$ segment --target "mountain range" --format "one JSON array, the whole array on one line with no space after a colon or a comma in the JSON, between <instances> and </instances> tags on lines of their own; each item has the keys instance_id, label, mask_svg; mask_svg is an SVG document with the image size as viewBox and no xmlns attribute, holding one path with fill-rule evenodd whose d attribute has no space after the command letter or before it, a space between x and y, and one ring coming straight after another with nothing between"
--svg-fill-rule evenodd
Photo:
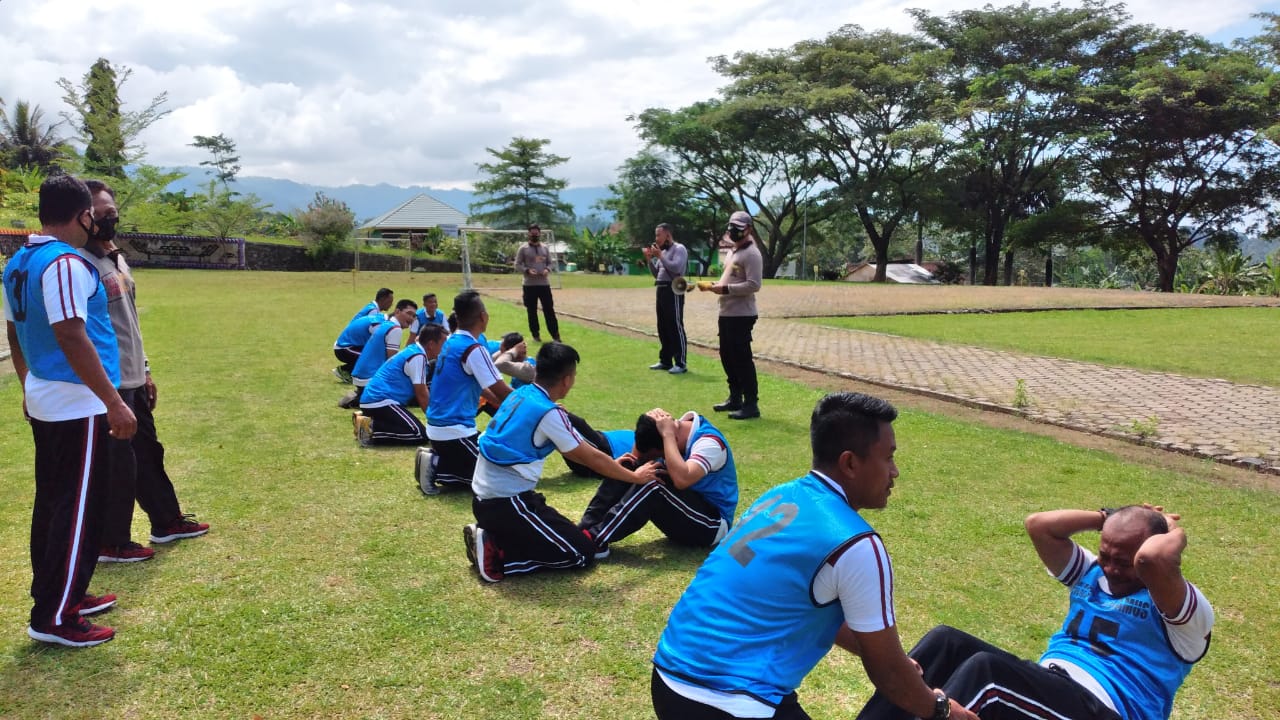
<instances>
[{"instance_id":1,"label":"mountain range","mask_svg":"<svg viewBox=\"0 0 1280 720\"><path fill-rule=\"evenodd\" d=\"M356 184L337 187L305 184L282 179L248 176L240 176L233 182L232 189L243 194L253 194L271 206L273 211L288 213L305 208L319 192L346 203L354 213L358 222L364 222L388 211L419 194L425 193L464 213L468 212L469 205L477 199L472 191L439 189L423 186L399 186L382 183L374 185ZM594 203L613 194L605 187L580 187L566 189L560 193L561 200L571 204L579 217L596 214L610 220L612 214L594 209ZM185 191L189 193L200 192L210 179L207 169L202 167L177 167L170 170L186 173L186 177L172 183L167 189L174 192Z\"/></svg>"}]
</instances>

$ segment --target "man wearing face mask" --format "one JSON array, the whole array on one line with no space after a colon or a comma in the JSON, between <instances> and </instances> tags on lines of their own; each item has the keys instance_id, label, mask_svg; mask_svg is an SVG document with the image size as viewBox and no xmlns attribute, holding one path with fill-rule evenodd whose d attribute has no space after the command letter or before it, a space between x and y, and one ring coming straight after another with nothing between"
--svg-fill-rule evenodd
<instances>
[{"instance_id":1,"label":"man wearing face mask","mask_svg":"<svg viewBox=\"0 0 1280 720\"><path fill-rule=\"evenodd\" d=\"M109 609L116 602L116 595L93 596L86 593L95 568L101 509L106 490L107 446L110 437L127 442L136 430L136 418L117 390L120 379L117 343L107 311L106 294L93 266L76 252L94 231L91 196L84 183L70 175L57 175L44 180L39 191L40 232L32 235L7 263L3 275L5 320L12 362L23 389L23 409L30 423L35 447L35 491L30 540L32 607L27 635L41 642L77 647L94 646L114 638L114 629L89 623L83 617Z\"/></svg>"},{"instance_id":2,"label":"man wearing face mask","mask_svg":"<svg viewBox=\"0 0 1280 720\"><path fill-rule=\"evenodd\" d=\"M684 296L673 292L672 283L685 274L688 258L687 248L674 240L671 224L661 223L655 229L655 239L652 246L644 248L643 252L655 277L657 326L660 343L660 353L659 362L649 367L653 370L664 370L671 374L682 374L686 372L686 357L687 347L683 323Z\"/></svg>"},{"instance_id":3,"label":"man wearing face mask","mask_svg":"<svg viewBox=\"0 0 1280 720\"><path fill-rule=\"evenodd\" d=\"M120 394L138 419L138 431L131 441L112 441L109 445L110 471L108 496L104 510L102 539L98 552L98 562L128 563L148 560L155 551L132 540L130 531L135 500L151 520L151 543L164 543L205 534L210 526L182 513L174 487L164 468L164 449L157 437L153 413L157 399L157 391L143 347L136 305L136 289L129 265L114 243L119 216L112 189L100 181L90 180L86 184L92 195L96 229L80 253L98 269L107 297L107 309L118 340L121 373Z\"/></svg>"},{"instance_id":4,"label":"man wearing face mask","mask_svg":"<svg viewBox=\"0 0 1280 720\"><path fill-rule=\"evenodd\" d=\"M549 249L540 242L540 227L537 223L528 225L528 242L517 251L515 262L515 269L521 273L523 286L523 303L526 308L529 328L535 342L542 342L537 312L538 303L541 302L543 313L548 331L554 341L561 342L549 278L552 260Z\"/></svg>"},{"instance_id":5,"label":"man wearing face mask","mask_svg":"<svg viewBox=\"0 0 1280 720\"><path fill-rule=\"evenodd\" d=\"M762 284L763 265L762 256L756 244L752 218L747 212L739 210L731 215L725 237L733 243L733 249L725 261L721 278L714 284L699 283L699 290L719 294L719 354L729 387L729 397L713 407L717 411L729 411L729 418L741 420L761 417L758 405L758 385L751 344L753 328L758 316L755 297Z\"/></svg>"}]
</instances>

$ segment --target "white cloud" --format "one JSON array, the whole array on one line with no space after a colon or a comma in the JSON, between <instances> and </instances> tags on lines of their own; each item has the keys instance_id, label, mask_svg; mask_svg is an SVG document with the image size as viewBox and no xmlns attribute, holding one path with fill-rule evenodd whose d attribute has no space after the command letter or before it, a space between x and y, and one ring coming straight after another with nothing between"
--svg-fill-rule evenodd
<instances>
[{"instance_id":1,"label":"white cloud","mask_svg":"<svg viewBox=\"0 0 1280 720\"><path fill-rule=\"evenodd\" d=\"M651 106L677 107L712 96L724 82L706 63L709 56L787 46L849 24L906 31L913 27L905 9L922 5L914 0L869 0L853 5L835 0L679 0L563 0L533 4L506 0L394 0L317 3L298 0L205 0L200 3L159 3L148 0L101 0L90 5L64 0L0 2L0 24L7 29L0 48L0 97L35 101L53 118L64 110L57 78L79 79L100 55L135 71L122 93L128 108L139 109L160 92L168 92L170 114L145 134L149 163L193 166L205 157L189 145L194 135L223 133L236 141L245 173L330 185L360 182L463 187L476 180L476 163L486 161L485 147L502 147L515 135L550 138L550 151L572 158L559 172L576 186L605 184L640 144L626 118ZM1135 20L1208 34L1253 32L1249 15L1265 9L1262 0L1138 0L1127 5ZM936 15L981 5L982 0L932 0L927 9Z\"/></svg>"}]
</instances>

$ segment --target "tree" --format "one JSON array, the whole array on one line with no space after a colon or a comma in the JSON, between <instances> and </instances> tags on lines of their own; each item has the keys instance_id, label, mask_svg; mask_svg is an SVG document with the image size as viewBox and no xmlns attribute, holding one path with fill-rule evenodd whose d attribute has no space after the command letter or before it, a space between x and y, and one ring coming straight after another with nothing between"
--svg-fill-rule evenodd
<instances>
[{"instance_id":1,"label":"tree","mask_svg":"<svg viewBox=\"0 0 1280 720\"><path fill-rule=\"evenodd\" d=\"M933 171L949 152L942 127L952 114L942 77L947 54L922 39L887 31L869 33L851 24L820 40L799 42L790 49L763 53L739 53L731 63L719 58L717 70L737 80L726 92L732 97L749 98L759 108L789 119L793 133L803 133L803 143L818 155L817 172L836 187L832 196L853 209L877 256L876 281L884 282L890 242L902 223L918 214L920 195L931 187Z\"/></svg>"},{"instance_id":2,"label":"tree","mask_svg":"<svg viewBox=\"0 0 1280 720\"><path fill-rule=\"evenodd\" d=\"M234 141L220 133L215 136L196 135L190 146L207 150L213 155L213 159L201 161L199 165L214 168L215 177L226 187L228 183L235 181L237 175L241 168Z\"/></svg>"},{"instance_id":3,"label":"tree","mask_svg":"<svg viewBox=\"0 0 1280 720\"><path fill-rule=\"evenodd\" d=\"M301 238L308 247L308 252L316 264L322 264L339 252L350 239L355 226L355 215L345 203L340 200L327 197L323 192L317 192L314 198L308 205L307 209L297 214L298 225L301 229Z\"/></svg>"},{"instance_id":4,"label":"tree","mask_svg":"<svg viewBox=\"0 0 1280 720\"><path fill-rule=\"evenodd\" d=\"M1262 63L1256 54L1226 48L1192 34L1146 28L1147 38L1132 62L1114 67L1101 82L1084 93L1080 102L1099 131L1088 136L1086 159L1091 187L1105 211L1104 223L1118 238L1144 246L1155 256L1159 290L1173 292L1181 251L1234 225L1251 231L1274 228L1278 214L1274 199L1280 191L1280 149L1264 135L1276 123L1280 73Z\"/></svg>"},{"instance_id":5,"label":"tree","mask_svg":"<svg viewBox=\"0 0 1280 720\"><path fill-rule=\"evenodd\" d=\"M1121 62L1132 46L1121 25L1127 18L1122 5L1109 6L1102 0L1086 0L1078 7L1034 8L1028 3L999 8L988 6L937 17L924 10L910 10L919 30L951 54L950 85L960 119L955 128L961 148L953 157L951 174L962 192L964 212L952 217L966 219L984 246L984 284L993 285L998 282L1001 256L1009 223L1034 207L1029 200L1053 183L1061 164L1070 162L1079 138L1083 135L1076 98L1103 68Z\"/></svg>"},{"instance_id":6,"label":"tree","mask_svg":"<svg viewBox=\"0 0 1280 720\"><path fill-rule=\"evenodd\" d=\"M71 149L57 133L59 123L45 124L42 108L24 101L16 101L11 117L0 104L0 163L8 169L36 168L47 174L61 171L59 161L72 155Z\"/></svg>"},{"instance_id":7,"label":"tree","mask_svg":"<svg viewBox=\"0 0 1280 720\"><path fill-rule=\"evenodd\" d=\"M194 222L194 213L201 200L201 195L188 195L186 191L172 192L166 190L171 184L187 176L179 171L170 171L146 164L137 166L125 180L112 180L122 224L136 231L169 234L183 234L190 231Z\"/></svg>"},{"instance_id":8,"label":"tree","mask_svg":"<svg viewBox=\"0 0 1280 720\"><path fill-rule=\"evenodd\" d=\"M253 194L241 195L219 187L216 181L211 180L202 195L197 196L192 218L193 228L224 240L237 234L242 234L253 227L254 222L270 205L263 202Z\"/></svg>"},{"instance_id":9,"label":"tree","mask_svg":"<svg viewBox=\"0 0 1280 720\"><path fill-rule=\"evenodd\" d=\"M119 90L133 73L128 67L114 68L106 58L99 58L86 74L78 87L64 77L57 82L64 92L63 101L72 108L72 112L63 112L62 116L74 127L79 128L80 139L85 145L84 161L86 174L106 177L125 178L125 164L139 162L145 155L145 151L138 139L144 130L171 112L161 108L167 100L167 93L161 92L141 111L123 111Z\"/></svg>"},{"instance_id":10,"label":"tree","mask_svg":"<svg viewBox=\"0 0 1280 720\"><path fill-rule=\"evenodd\" d=\"M650 149L645 149L633 157L626 159L618 169L618 179L607 187L614 195L599 202L602 209L611 210L623 227L622 233L634 247L641 247L652 243L654 228L662 222L670 223L675 229L676 238L682 241L700 231L707 214L702 203L679 178L671 164L666 158Z\"/></svg>"},{"instance_id":11,"label":"tree","mask_svg":"<svg viewBox=\"0 0 1280 720\"><path fill-rule=\"evenodd\" d=\"M803 231L804 207L810 196L816 196L822 179L815 169L816 160L787 118L749 98L703 101L675 111L653 107L633 117L642 139L671 153L680 183L694 194L705 199L725 221L734 209L746 209L753 215L764 263L764 277L772 277L779 265L787 258ZM819 222L836 210L831 203L813 204L809 211L809 222Z\"/></svg>"},{"instance_id":12,"label":"tree","mask_svg":"<svg viewBox=\"0 0 1280 720\"><path fill-rule=\"evenodd\" d=\"M548 153L544 150L551 140L534 138L514 137L506 148L499 150L486 147L486 151L498 161L493 163L478 163L478 169L487 177L475 184L475 190L480 199L469 207L474 219L497 229L520 229L534 223L551 226L568 224L574 216L572 205L559 200L559 192L568 186L567 180L548 177L547 171L566 162L568 158Z\"/></svg>"}]
</instances>

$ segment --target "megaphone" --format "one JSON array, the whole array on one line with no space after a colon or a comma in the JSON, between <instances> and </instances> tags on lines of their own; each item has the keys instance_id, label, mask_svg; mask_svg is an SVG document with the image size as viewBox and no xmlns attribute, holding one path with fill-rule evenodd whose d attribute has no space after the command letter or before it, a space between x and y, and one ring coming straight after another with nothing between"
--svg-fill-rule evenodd
<instances>
[{"instance_id":1,"label":"megaphone","mask_svg":"<svg viewBox=\"0 0 1280 720\"><path fill-rule=\"evenodd\" d=\"M674 294L682 295L691 292L695 287L694 283L690 283L686 277L680 276L671 282L671 289Z\"/></svg>"}]
</instances>

